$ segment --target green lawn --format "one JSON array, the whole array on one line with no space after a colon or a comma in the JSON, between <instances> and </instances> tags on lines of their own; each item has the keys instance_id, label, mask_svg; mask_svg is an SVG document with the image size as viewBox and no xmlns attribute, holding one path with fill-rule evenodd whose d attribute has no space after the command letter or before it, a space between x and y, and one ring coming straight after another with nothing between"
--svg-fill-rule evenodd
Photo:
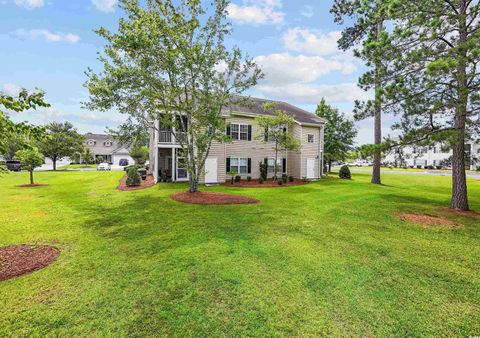
<instances>
[{"instance_id":1,"label":"green lawn","mask_svg":"<svg viewBox=\"0 0 480 338\"><path fill-rule=\"evenodd\" d=\"M95 164L67 164L69 165L64 165L58 168L63 169L76 169L91 168L95 168L98 166Z\"/></svg>"},{"instance_id":2,"label":"green lawn","mask_svg":"<svg viewBox=\"0 0 480 338\"><path fill-rule=\"evenodd\" d=\"M234 206L205 206L180 204L169 199L171 192L186 189L186 185L164 184L143 191L121 192L114 189L124 172L36 172L36 180L49 186L33 188L16 188L18 184L27 183L27 173L11 173L0 177L0 246L21 243L55 244L62 252L58 261L47 268L32 274L0 283L0 336L192 336L467 336L480 335L480 220L463 217L455 219L464 226L457 228L428 228L397 220L398 212L439 212L437 208L448 206L450 181L448 177L389 175L383 177L384 186L370 185L368 173L355 173L352 182L332 179L297 187L264 189L216 187L208 191L227 191L259 198L261 204ZM469 179L472 208L480 210L480 181Z\"/></svg>"}]
</instances>

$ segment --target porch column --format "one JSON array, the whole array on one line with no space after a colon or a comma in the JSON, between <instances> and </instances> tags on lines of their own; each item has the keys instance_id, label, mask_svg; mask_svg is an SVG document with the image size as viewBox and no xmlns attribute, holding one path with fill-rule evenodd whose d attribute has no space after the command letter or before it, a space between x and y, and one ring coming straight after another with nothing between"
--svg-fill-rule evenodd
<instances>
[{"instance_id":1,"label":"porch column","mask_svg":"<svg viewBox=\"0 0 480 338\"><path fill-rule=\"evenodd\" d=\"M158 146L156 143L154 146L154 154L153 173L154 178L155 182L158 182L158 178L159 162L159 151Z\"/></svg>"},{"instance_id":2,"label":"porch column","mask_svg":"<svg viewBox=\"0 0 480 338\"><path fill-rule=\"evenodd\" d=\"M175 182L177 178L177 171L176 154L176 148L172 148L172 182Z\"/></svg>"}]
</instances>

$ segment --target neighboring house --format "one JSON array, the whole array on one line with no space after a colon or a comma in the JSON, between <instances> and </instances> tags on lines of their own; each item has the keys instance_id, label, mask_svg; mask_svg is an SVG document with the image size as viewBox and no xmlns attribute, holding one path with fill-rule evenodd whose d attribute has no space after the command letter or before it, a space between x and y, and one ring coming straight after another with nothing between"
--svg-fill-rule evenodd
<instances>
[{"instance_id":1,"label":"neighboring house","mask_svg":"<svg viewBox=\"0 0 480 338\"><path fill-rule=\"evenodd\" d=\"M96 162L106 162L110 163L115 166L126 165L131 165L135 163L133 159L129 154L128 147L120 144L109 135L103 134L98 134L88 133L84 135L85 139L85 144L92 154Z\"/></svg>"},{"instance_id":2,"label":"neighboring house","mask_svg":"<svg viewBox=\"0 0 480 338\"><path fill-rule=\"evenodd\" d=\"M410 167L415 167L419 166L423 168L430 167L442 167L446 168L450 167L450 159L452 155L452 150L446 149L440 144L436 144L434 147L411 146L407 146L399 148L385 156L384 160L385 164L391 164L395 166L401 167L405 166ZM474 170L480 167L480 143L470 143L465 146L467 169Z\"/></svg>"},{"instance_id":3,"label":"neighboring house","mask_svg":"<svg viewBox=\"0 0 480 338\"><path fill-rule=\"evenodd\" d=\"M212 184L225 182L228 178L228 171L236 171L244 180L250 175L254 180L260 177L259 163L264 162L268 163L269 178L273 175L275 161L274 142L262 142L266 130L255 123L255 117L259 115L273 115L273 112L263 110L263 104L270 101L251 97L251 104L240 106L231 106L222 114L227 126L226 132L232 141L225 143L213 142L205 166L205 173L200 179L200 183ZM278 154L279 174L286 174L300 179L304 178L315 180L320 178L323 165L323 142L324 120L311 113L287 103L273 101L277 104L277 108L283 110L296 121L286 132L291 133L301 141L301 148L298 152L294 151L285 151ZM185 167L185 162L181 155L181 146L176 142L169 126L161 126L158 121L153 121L155 127L151 129L150 146L150 161L153 174L156 181L164 175L171 181L188 181L188 173ZM183 133L176 132L179 137Z\"/></svg>"}]
</instances>

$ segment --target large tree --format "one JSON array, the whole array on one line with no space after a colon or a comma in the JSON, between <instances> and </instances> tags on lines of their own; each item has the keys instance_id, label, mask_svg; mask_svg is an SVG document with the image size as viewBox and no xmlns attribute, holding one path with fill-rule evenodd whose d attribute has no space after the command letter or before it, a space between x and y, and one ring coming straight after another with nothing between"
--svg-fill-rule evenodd
<instances>
[{"instance_id":1,"label":"large tree","mask_svg":"<svg viewBox=\"0 0 480 338\"><path fill-rule=\"evenodd\" d=\"M324 139L325 148L324 151L324 157L328 164L328 171L330 174L331 170L332 162L338 160L344 160L347 158L348 152L354 149L354 140L357 135L357 129L356 129L353 121L349 119L337 109L326 103L323 97L321 101L317 106L316 115L326 120Z\"/></svg>"},{"instance_id":2,"label":"large tree","mask_svg":"<svg viewBox=\"0 0 480 338\"><path fill-rule=\"evenodd\" d=\"M451 208L465 210L469 209L465 169L465 141L477 137L480 126L479 114L480 110L480 72L478 66L480 59L480 8L479 1L469 0L419 0L413 1L396 2L394 8L397 14L394 36L397 40L396 45L401 46L401 50L395 55L395 71L390 83L391 90L388 95L398 101L398 110L402 112L401 121L395 126L403 131L402 144L419 144L426 145L438 142L446 143L453 151L452 162L452 185Z\"/></svg>"},{"instance_id":3,"label":"large tree","mask_svg":"<svg viewBox=\"0 0 480 338\"><path fill-rule=\"evenodd\" d=\"M86 85L90 92L90 101L86 106L93 109L106 109L115 108L129 116L131 124L138 124L146 128L154 120L158 120L163 127L170 127L181 149L189 175L190 192L197 191L199 178L202 172L213 141L224 141L226 137L222 113L234 96L242 93L255 84L262 74L254 62L243 58L241 51L237 48L230 50L225 47L224 38L232 30L226 19L228 0L215 0L208 9L199 0L184 0L176 2L168 0L147 0L141 3L136 0L120 0L125 16L120 20L117 33L111 32L102 27L96 32L107 41L104 55L99 58L105 68L101 74L95 74L92 70L86 71L89 79Z\"/></svg>"},{"instance_id":4,"label":"large tree","mask_svg":"<svg viewBox=\"0 0 480 338\"><path fill-rule=\"evenodd\" d=\"M374 143L376 147L373 156L372 184L381 184L382 111L384 104L384 80L388 67L388 54L392 52L387 46L390 37L385 28L385 22L389 17L390 1L386 0L335 0L331 10L336 22L343 25L347 20L350 25L342 32L341 38L338 42L340 48L346 50L354 48L354 55L363 60L369 69L359 80L358 84L363 90L374 90L374 100L356 101L355 113L356 119L374 118Z\"/></svg>"},{"instance_id":5,"label":"large tree","mask_svg":"<svg viewBox=\"0 0 480 338\"><path fill-rule=\"evenodd\" d=\"M255 118L256 123L265 131L265 135L258 135L258 138L265 143L273 143L273 147L275 155L274 161L274 175L272 179L277 180L278 164L278 153L290 150L295 151L299 150L301 146L301 142L290 133L289 130L296 121L284 111L277 108L275 103L266 103L263 108L267 111L271 111L275 115L260 115Z\"/></svg>"},{"instance_id":6,"label":"large tree","mask_svg":"<svg viewBox=\"0 0 480 338\"><path fill-rule=\"evenodd\" d=\"M79 134L72 124L68 122L61 123L53 122L46 126L47 135L39 143L39 149L42 154L52 160L53 164L53 170L56 170L56 166L57 160L67 157L73 158L76 153L82 153L84 150L84 139L83 135Z\"/></svg>"}]
</instances>

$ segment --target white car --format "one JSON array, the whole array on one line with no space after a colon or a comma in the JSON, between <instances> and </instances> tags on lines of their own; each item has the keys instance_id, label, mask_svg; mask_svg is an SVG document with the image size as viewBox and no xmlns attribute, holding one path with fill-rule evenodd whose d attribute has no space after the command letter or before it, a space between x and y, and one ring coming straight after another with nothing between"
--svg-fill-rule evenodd
<instances>
[{"instance_id":1,"label":"white car","mask_svg":"<svg viewBox=\"0 0 480 338\"><path fill-rule=\"evenodd\" d=\"M101 163L97 166L97 170L100 171L104 171L111 170L111 167L109 163Z\"/></svg>"}]
</instances>

